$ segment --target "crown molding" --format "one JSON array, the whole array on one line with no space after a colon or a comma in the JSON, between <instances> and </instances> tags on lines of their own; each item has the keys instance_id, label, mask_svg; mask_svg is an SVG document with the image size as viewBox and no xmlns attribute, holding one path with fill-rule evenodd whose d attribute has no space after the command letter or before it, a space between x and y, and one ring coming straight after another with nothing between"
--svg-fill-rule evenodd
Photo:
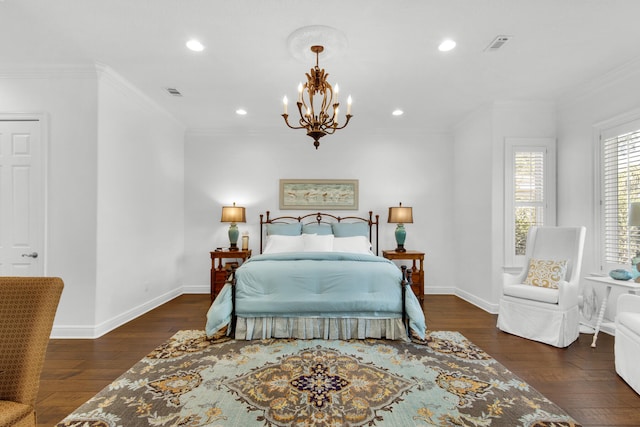
<instances>
[{"instance_id":1,"label":"crown molding","mask_svg":"<svg viewBox=\"0 0 640 427\"><path fill-rule=\"evenodd\" d=\"M266 135L271 138L283 135L289 135L288 128L280 129L273 125L270 126L250 127L235 125L226 125L228 126L194 127L186 129L186 136L222 136L229 137L248 136L265 138Z\"/></svg>"},{"instance_id":2,"label":"crown molding","mask_svg":"<svg viewBox=\"0 0 640 427\"><path fill-rule=\"evenodd\" d=\"M630 78L637 78L640 73L640 56L599 76L583 84L577 86L567 91L558 98L558 107L563 108L580 103L585 99L605 90L614 85Z\"/></svg>"},{"instance_id":3,"label":"crown molding","mask_svg":"<svg viewBox=\"0 0 640 427\"><path fill-rule=\"evenodd\" d=\"M186 137L211 136L237 137L242 136L267 138L274 138L282 136L289 137L292 133L289 128L277 129L273 126L256 128L242 128L238 126L221 126L219 127L193 128L188 128L186 132ZM371 134L388 136L393 137L424 137L425 135L438 136L449 136L452 134L450 130L444 127L422 128L403 128L390 126L388 127L375 127L370 129ZM297 133L306 139L307 137L303 131ZM358 138L363 136L361 133Z\"/></svg>"},{"instance_id":4,"label":"crown molding","mask_svg":"<svg viewBox=\"0 0 640 427\"><path fill-rule=\"evenodd\" d=\"M128 98L138 103L143 107L147 107L151 108L170 119L177 125L186 129L185 125L172 114L143 92L129 81L106 64L96 63L95 68L98 79L103 82L108 84L115 89Z\"/></svg>"},{"instance_id":5,"label":"crown molding","mask_svg":"<svg viewBox=\"0 0 640 427\"><path fill-rule=\"evenodd\" d=\"M30 65L0 66L0 79L91 79L100 80L109 84L118 90L130 99L140 102L146 107L150 107L171 119L178 125L185 128L185 125L169 112L114 70L105 64L97 62L90 64L70 64L48 65Z\"/></svg>"},{"instance_id":6,"label":"crown molding","mask_svg":"<svg viewBox=\"0 0 640 427\"><path fill-rule=\"evenodd\" d=\"M28 65L0 66L0 78L9 79L33 79L56 78L97 78L97 68L95 64L60 64L58 65Z\"/></svg>"}]
</instances>

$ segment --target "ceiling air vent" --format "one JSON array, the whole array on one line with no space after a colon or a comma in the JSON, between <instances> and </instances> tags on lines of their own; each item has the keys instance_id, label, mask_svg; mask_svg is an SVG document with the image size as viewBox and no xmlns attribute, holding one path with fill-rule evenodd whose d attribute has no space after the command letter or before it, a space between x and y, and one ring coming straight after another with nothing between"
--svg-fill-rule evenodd
<instances>
[{"instance_id":1,"label":"ceiling air vent","mask_svg":"<svg viewBox=\"0 0 640 427\"><path fill-rule=\"evenodd\" d=\"M170 95L180 97L183 95L176 89L174 88L166 88L166 90Z\"/></svg>"},{"instance_id":2,"label":"ceiling air vent","mask_svg":"<svg viewBox=\"0 0 640 427\"><path fill-rule=\"evenodd\" d=\"M512 36L506 35L498 35L485 49L485 51L489 51L489 52L498 50L502 47L509 41L512 39Z\"/></svg>"}]
</instances>

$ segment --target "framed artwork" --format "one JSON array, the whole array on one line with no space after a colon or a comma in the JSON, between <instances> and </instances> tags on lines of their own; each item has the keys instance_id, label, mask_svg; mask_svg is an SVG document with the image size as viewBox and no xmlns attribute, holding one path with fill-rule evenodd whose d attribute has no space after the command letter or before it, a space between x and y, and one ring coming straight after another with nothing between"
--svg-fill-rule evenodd
<instances>
[{"instance_id":1,"label":"framed artwork","mask_svg":"<svg viewBox=\"0 0 640 427\"><path fill-rule=\"evenodd\" d=\"M358 180L322 179L280 179L280 210L292 209L313 210L319 209L342 210L358 210Z\"/></svg>"}]
</instances>

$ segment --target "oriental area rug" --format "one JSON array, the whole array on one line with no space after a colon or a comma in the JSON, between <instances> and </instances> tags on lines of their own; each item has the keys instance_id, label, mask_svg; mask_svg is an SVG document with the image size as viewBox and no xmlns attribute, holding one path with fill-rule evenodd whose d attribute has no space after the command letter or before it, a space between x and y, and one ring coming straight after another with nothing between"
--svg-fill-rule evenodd
<instances>
[{"instance_id":1,"label":"oriental area rug","mask_svg":"<svg viewBox=\"0 0 640 427\"><path fill-rule=\"evenodd\" d=\"M380 340L298 340L226 341L214 343L207 340L203 331L180 331L74 412L58 423L56 427L209 426L334 426L472 426L476 427L497 426L580 426L566 413L457 332L431 331L424 342L414 343Z\"/></svg>"}]
</instances>

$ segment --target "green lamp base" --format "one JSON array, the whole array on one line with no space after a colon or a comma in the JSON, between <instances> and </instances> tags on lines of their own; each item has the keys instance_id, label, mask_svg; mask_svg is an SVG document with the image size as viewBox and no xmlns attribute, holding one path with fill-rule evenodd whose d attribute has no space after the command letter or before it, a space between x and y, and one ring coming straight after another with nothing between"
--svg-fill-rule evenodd
<instances>
[{"instance_id":1,"label":"green lamp base","mask_svg":"<svg viewBox=\"0 0 640 427\"><path fill-rule=\"evenodd\" d=\"M395 235L397 246L398 247L394 250L397 252L406 252L406 249L404 248L404 244L406 237L406 231L403 224L399 223L395 231Z\"/></svg>"},{"instance_id":2,"label":"green lamp base","mask_svg":"<svg viewBox=\"0 0 640 427\"><path fill-rule=\"evenodd\" d=\"M237 247L237 243L239 235L239 231L236 223L231 223L229 229L228 234L230 243L229 246L229 250L232 251L236 251L240 249Z\"/></svg>"}]
</instances>

